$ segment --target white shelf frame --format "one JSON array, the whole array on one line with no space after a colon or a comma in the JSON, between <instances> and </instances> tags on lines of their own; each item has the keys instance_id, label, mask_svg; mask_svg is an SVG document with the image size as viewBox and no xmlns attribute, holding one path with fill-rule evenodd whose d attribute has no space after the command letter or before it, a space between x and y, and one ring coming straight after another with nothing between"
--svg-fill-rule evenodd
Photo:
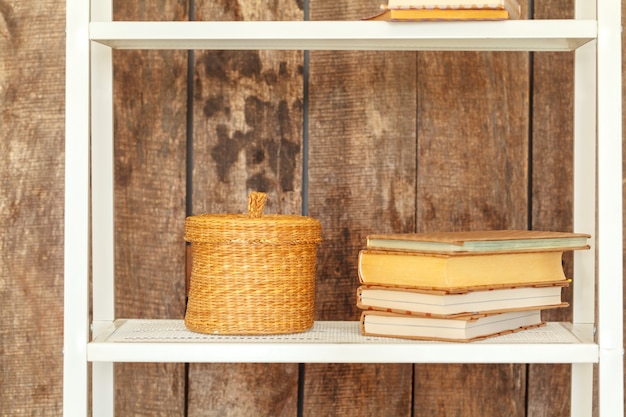
<instances>
[{"instance_id":1,"label":"white shelf frame","mask_svg":"<svg viewBox=\"0 0 626 417\"><path fill-rule=\"evenodd\" d=\"M622 229L621 106L621 5L619 0L576 0L576 20L531 20L496 22L395 24L384 22L112 22L111 1L67 0L65 265L64 416L85 416L88 411L88 362L92 362L93 415L111 416L114 410L113 363L122 361L155 362L383 362L392 357L394 362L567 363L572 365L572 416L591 416L594 362L599 364L599 406L601 416L623 416ZM121 340L116 337L136 324L159 327L160 321L116 320L114 297L112 48L129 49L283 49L334 50L447 50L576 51L575 99L574 230L592 233L592 251L575 252L574 318L572 324L550 323L540 340L524 341L524 335L469 344L374 340L354 334L356 323L317 322L315 329L333 329L333 340L311 341L242 339L229 344L210 340L155 339L157 330L146 340ZM594 313L595 279L598 275L598 319ZM552 337L563 332L576 341L556 341ZM93 273L93 298L89 294L89 274ZM93 307L93 323L89 323L90 300ZM90 187L97 191L89 203ZM91 244L93 258L91 272L89 266Z\"/></svg>"},{"instance_id":2,"label":"white shelf frame","mask_svg":"<svg viewBox=\"0 0 626 417\"><path fill-rule=\"evenodd\" d=\"M91 40L119 49L221 49L234 50L249 49L316 50L428 50L571 51L597 38L597 23L595 19L583 20L551 20L551 21L530 20L486 22L425 22L400 24L381 21L270 21L243 22L239 21L199 22L91 22L90 27Z\"/></svg>"},{"instance_id":3,"label":"white shelf frame","mask_svg":"<svg viewBox=\"0 0 626 417\"><path fill-rule=\"evenodd\" d=\"M122 320L110 324L88 347L88 360L94 362L202 362L281 363L479 363L596 363L598 359L598 346L590 336L589 325L573 325L569 323L549 323L543 327L469 343L451 343L409 340L361 336L358 322L342 322L324 321L315 323L313 329L304 333L264 336L220 336L199 334L186 330L182 320Z\"/></svg>"}]
</instances>

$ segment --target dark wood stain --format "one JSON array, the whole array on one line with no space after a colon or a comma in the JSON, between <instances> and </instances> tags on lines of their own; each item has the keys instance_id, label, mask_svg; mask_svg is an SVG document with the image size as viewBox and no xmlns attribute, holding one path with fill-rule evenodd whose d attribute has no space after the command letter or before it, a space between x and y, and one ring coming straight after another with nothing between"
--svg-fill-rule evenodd
<instances>
[{"instance_id":1,"label":"dark wood stain","mask_svg":"<svg viewBox=\"0 0 626 417\"><path fill-rule=\"evenodd\" d=\"M228 136L228 127L222 124L217 126L216 127L215 136L217 139L217 144L211 149L211 158L215 161L218 177L221 181L226 182L228 170L237 160L239 154L249 141L249 136L239 131L235 132L232 137Z\"/></svg>"},{"instance_id":2,"label":"dark wood stain","mask_svg":"<svg viewBox=\"0 0 626 417\"><path fill-rule=\"evenodd\" d=\"M208 80L214 78L218 78L224 80L228 79L230 73L234 73L238 76L249 78L253 78L259 75L261 71L261 61L258 51L223 51L208 51L201 55L198 61L198 68L204 68L205 76Z\"/></svg>"},{"instance_id":3,"label":"dark wood stain","mask_svg":"<svg viewBox=\"0 0 626 417\"><path fill-rule=\"evenodd\" d=\"M223 124L216 125L217 144L211 149L211 155L216 167L218 177L222 182L227 182L228 172L237 161L241 152L245 152L246 160L250 165L260 165L267 160L267 168L273 172L272 178L279 178L279 184L281 192L289 192L294 190L294 182L297 157L301 150L301 143L294 142L285 136L289 134L288 127L292 119L287 104L284 100L275 105L261 100L254 96L246 97L244 110L246 125L250 130L246 132L234 131L230 137L228 127ZM247 180L248 188L266 192L274 181L263 173L256 173ZM276 136L263 136L274 132L265 133L267 126L273 122L276 130ZM207 115L206 106L203 114Z\"/></svg>"}]
</instances>

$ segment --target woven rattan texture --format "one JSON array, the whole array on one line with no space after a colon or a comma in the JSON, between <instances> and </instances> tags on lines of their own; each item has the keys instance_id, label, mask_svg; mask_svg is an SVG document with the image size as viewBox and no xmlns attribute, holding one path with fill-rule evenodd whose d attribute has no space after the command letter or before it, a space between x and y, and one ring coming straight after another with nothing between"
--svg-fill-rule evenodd
<instances>
[{"instance_id":1,"label":"woven rattan texture","mask_svg":"<svg viewBox=\"0 0 626 417\"><path fill-rule=\"evenodd\" d=\"M224 244L192 243L193 264L189 298L185 323L190 330L218 334L268 334L297 332L309 329L313 323L316 245Z\"/></svg>"},{"instance_id":2,"label":"woven rattan texture","mask_svg":"<svg viewBox=\"0 0 626 417\"><path fill-rule=\"evenodd\" d=\"M317 220L301 216L279 215L262 216L262 211L265 200L252 195L248 207L250 215L201 215L189 217L185 225L185 239L192 243L192 272L185 324L190 331L213 334L274 334L300 332L310 329L313 324L316 253L317 245L321 240L321 226Z\"/></svg>"},{"instance_id":3,"label":"woven rattan texture","mask_svg":"<svg viewBox=\"0 0 626 417\"><path fill-rule=\"evenodd\" d=\"M319 243L321 239L321 227L318 221L309 217L290 215L268 215L258 218L251 218L244 214L202 214L186 218L185 239L190 242L197 242L214 243L229 242L279 244Z\"/></svg>"}]
</instances>

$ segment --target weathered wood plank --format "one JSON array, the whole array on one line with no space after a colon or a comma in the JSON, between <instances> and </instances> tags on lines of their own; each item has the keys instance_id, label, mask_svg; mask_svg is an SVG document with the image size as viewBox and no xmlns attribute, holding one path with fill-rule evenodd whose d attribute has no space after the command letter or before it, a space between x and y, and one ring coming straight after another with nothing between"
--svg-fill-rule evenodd
<instances>
[{"instance_id":1,"label":"weathered wood plank","mask_svg":"<svg viewBox=\"0 0 626 417\"><path fill-rule=\"evenodd\" d=\"M417 229L421 231L494 229L501 228L527 228L528 148L528 55L523 53L495 53L470 52L466 53L418 53L418 186ZM419 364L415 366L414 416L523 416L525 412L525 365L441 365Z\"/></svg>"},{"instance_id":2,"label":"weathered wood plank","mask_svg":"<svg viewBox=\"0 0 626 417\"><path fill-rule=\"evenodd\" d=\"M185 299L185 247L183 241L183 228L185 215L186 119L186 51L114 51L114 93L115 141L116 313L117 317L146 318L183 318ZM185 415L185 364L115 364L116 396L115 414L124 415L168 416ZM164 1L149 5L137 2L114 1L114 19L119 20L187 20L187 1L176 1Z\"/></svg>"},{"instance_id":3,"label":"weathered wood plank","mask_svg":"<svg viewBox=\"0 0 626 417\"><path fill-rule=\"evenodd\" d=\"M533 63L533 96L532 111L533 115L532 136L532 227L541 230L572 230L573 224L573 108L574 99L573 88L574 53L535 53ZM531 364L529 368L528 379L528 416L561 416L570 414L571 365L559 365ZM546 1L535 1L534 10L534 18L572 18L574 14L574 2L570 0ZM544 311L543 316L544 320L556 321L572 321L572 308ZM564 256L564 266L568 277L572 276L572 254L567 252ZM576 284L575 279L571 286L563 291L563 299L571 304L573 289Z\"/></svg>"},{"instance_id":4,"label":"weathered wood plank","mask_svg":"<svg viewBox=\"0 0 626 417\"><path fill-rule=\"evenodd\" d=\"M470 416L487 416L491 417L504 416L525 416L524 405L524 395L526 380L524 365L508 364L457 364L453 365L416 365L414 416L457 416L461 417Z\"/></svg>"},{"instance_id":5,"label":"weathered wood plank","mask_svg":"<svg viewBox=\"0 0 626 417\"><path fill-rule=\"evenodd\" d=\"M46 0L25 5L18 1L0 1L0 231L0 354L0 414L16 416L37 415L60 415L62 410L63 281L64 99L64 2L57 0Z\"/></svg>"},{"instance_id":6,"label":"weathered wood plank","mask_svg":"<svg viewBox=\"0 0 626 417\"><path fill-rule=\"evenodd\" d=\"M298 397L298 364L209 364L207 365L190 365L189 408L189 416L218 416L223 417L254 416L275 416L279 417L296 416Z\"/></svg>"},{"instance_id":7,"label":"weathered wood plank","mask_svg":"<svg viewBox=\"0 0 626 417\"><path fill-rule=\"evenodd\" d=\"M344 416L353 415L373 417L378 416L394 417L411 415L411 366L406 364L336 364L320 365L306 365L303 416Z\"/></svg>"},{"instance_id":8,"label":"weathered wood plank","mask_svg":"<svg viewBox=\"0 0 626 417\"><path fill-rule=\"evenodd\" d=\"M310 52L310 122L309 126L310 148L310 213L322 221L324 242L321 247L316 295L317 320L356 320L359 316L356 306L355 296L358 283L356 264L358 251L364 244L366 235L371 232L414 231L416 154L415 135L415 53L351 52ZM307 416L325 415L330 416L354 415L367 416L411 416L412 365L307 364L305 374L303 414ZM333 2L318 0L310 3L312 20L331 19L357 19L375 13L379 3Z\"/></svg>"},{"instance_id":9,"label":"weathered wood plank","mask_svg":"<svg viewBox=\"0 0 626 417\"><path fill-rule=\"evenodd\" d=\"M196 51L193 108L193 213L241 213L246 211L248 194L252 191L262 191L268 194L265 213L298 214L302 212L302 183L303 53L278 51ZM189 416L250 416L254 415L293 416L297 414L299 368L297 364L189 364ZM303 16L301 5L290 1L281 1L270 4L260 1L222 3L196 0L195 20L301 20Z\"/></svg>"}]
</instances>

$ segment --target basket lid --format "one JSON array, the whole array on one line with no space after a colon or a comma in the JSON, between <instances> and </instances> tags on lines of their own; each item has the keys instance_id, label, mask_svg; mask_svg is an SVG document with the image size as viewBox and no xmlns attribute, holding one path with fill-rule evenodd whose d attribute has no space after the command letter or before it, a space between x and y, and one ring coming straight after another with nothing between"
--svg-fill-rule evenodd
<instances>
[{"instance_id":1,"label":"basket lid","mask_svg":"<svg viewBox=\"0 0 626 417\"><path fill-rule=\"evenodd\" d=\"M305 216L272 214L263 216L263 210L267 197L265 193L252 192L248 198L248 214L203 214L187 217L185 224L185 240L190 242L211 243L253 243L276 244L294 244L321 243L321 225L318 220Z\"/></svg>"}]
</instances>

